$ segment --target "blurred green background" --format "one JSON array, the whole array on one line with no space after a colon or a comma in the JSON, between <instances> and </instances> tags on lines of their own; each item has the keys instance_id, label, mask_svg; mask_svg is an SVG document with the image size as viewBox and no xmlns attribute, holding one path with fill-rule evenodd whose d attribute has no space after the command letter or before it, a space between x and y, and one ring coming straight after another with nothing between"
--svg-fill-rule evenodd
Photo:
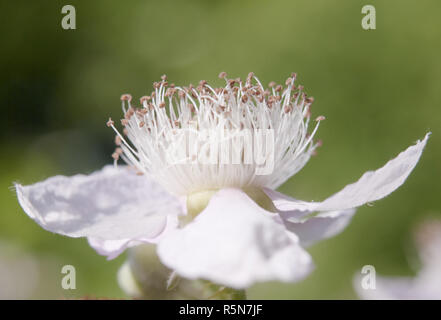
<instances>
[{"instance_id":1,"label":"blurred green background","mask_svg":"<svg viewBox=\"0 0 441 320\"><path fill-rule=\"evenodd\" d=\"M0 87L1 115L0 151L0 265L9 272L8 279L24 286L28 276L38 279L28 291L15 293L18 297L35 298L94 297L124 297L116 282L116 271L124 260L124 255L109 262L92 250L84 239L71 239L46 232L23 213L11 188L13 181L30 184L57 174L89 173L112 161L113 134L105 124L109 116L116 119L120 117L120 94L128 92L137 98L151 91L151 84L165 73L173 83L184 85L204 79L219 85L218 72L225 71L232 77L244 77L253 70L263 83L283 81L293 71L297 72L299 81L315 99L313 114L327 116L317 135L325 143L318 153L301 172L279 189L283 192L306 200L321 200L358 178L365 170L378 168L429 131L433 133L419 164L403 187L384 200L360 209L350 225L343 233L310 249L316 264L315 272L304 281L293 285L274 283L257 285L249 290L249 298L282 299L356 299L351 278L366 264L374 265L378 273L385 275L412 275L415 271L407 264L413 255L411 230L424 217L441 217L441 135L440 131L441 117L441 2L437 0L405 1L265 0L159 1L67 1L41 0L37 1L2 1L0 5L1 19ZM377 13L377 29L369 31L361 29L361 8L367 4L375 5ZM61 266L68 264L76 266L77 290L61 290ZM67 4L76 6L77 30L63 30L61 8ZM1 297L8 297L8 293L0 287Z\"/></svg>"}]
</instances>

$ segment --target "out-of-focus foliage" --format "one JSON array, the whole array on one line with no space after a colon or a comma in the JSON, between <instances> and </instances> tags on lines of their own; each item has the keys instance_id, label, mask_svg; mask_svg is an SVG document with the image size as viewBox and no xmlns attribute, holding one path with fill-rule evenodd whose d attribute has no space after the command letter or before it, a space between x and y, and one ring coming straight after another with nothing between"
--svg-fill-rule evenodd
<instances>
[{"instance_id":1,"label":"out-of-focus foliage","mask_svg":"<svg viewBox=\"0 0 441 320\"><path fill-rule=\"evenodd\" d=\"M441 2L434 0L412 1L369 1L377 10L377 30L366 31L361 28L361 8L367 1L306 0L192 1L45 1L1 1L0 40L1 157L0 162L0 240L17 246L34 257L44 270L55 270L49 274L40 272L40 285L29 297L51 298L91 296L106 297L124 297L117 285L115 275L124 258L108 261L96 254L84 240L66 238L45 232L22 212L10 187L14 180L29 184L56 174L88 173L111 161L114 134L104 125L109 116L118 119L120 115L120 94L128 92L137 98L151 91L151 83L165 73L172 82L184 85L203 79L220 84L217 74L223 70L233 77L244 77L253 70L263 83L284 80L293 70L299 74L299 81L315 99L313 114L327 116L317 135L325 144L306 167L281 188L283 192L306 200L320 200L358 178L365 170L377 168L430 130L433 134L419 164L404 186L386 199L362 208L343 234L310 248L318 268L307 280L295 285L262 284L250 289L249 298L355 298L351 283L353 274L366 264L374 265L381 274L409 275L413 273L408 264L409 231L423 216L440 215L441 165L441 21L439 17ZM60 289L61 267L66 264L75 265L77 272L77 289L70 291ZM61 29L61 8L68 3L76 7L77 30ZM9 259L0 252L0 261Z\"/></svg>"}]
</instances>

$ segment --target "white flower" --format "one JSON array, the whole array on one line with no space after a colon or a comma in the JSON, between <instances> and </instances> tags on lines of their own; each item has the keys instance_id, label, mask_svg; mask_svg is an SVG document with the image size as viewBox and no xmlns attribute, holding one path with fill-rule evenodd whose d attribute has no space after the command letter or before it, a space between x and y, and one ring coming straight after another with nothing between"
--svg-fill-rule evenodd
<instances>
[{"instance_id":1,"label":"white flower","mask_svg":"<svg viewBox=\"0 0 441 320\"><path fill-rule=\"evenodd\" d=\"M304 95L302 86L294 86L295 73L286 82L286 87L270 84L271 90L265 90L256 77L251 73L245 81L226 79L226 74L222 73L227 83L225 87L213 89L203 80L198 87L181 88L168 84L164 76L160 83L155 83L151 96L141 98L142 108L133 108L130 95L122 95L126 138L117 131L112 120L107 123L117 132L116 142L118 147L114 154L115 167L109 166L88 176L57 177L29 186L16 185L19 202L27 214L47 230L73 237L87 237L91 245L100 253L113 258L126 248L142 243L158 243L158 256L168 268L189 279L204 279L234 288L245 288L256 282L274 280L292 282L304 278L313 268L311 257L303 248L317 241L337 234L348 224L357 207L384 197L399 187L406 179L417 163L427 141L429 134L378 170L365 173L360 179L322 202L300 201L278 193L274 190L301 169L319 145L312 140L322 118L318 117L312 134L308 134L312 99ZM222 163L224 152L204 151L215 163L202 164L188 151L189 147L184 138L188 132L198 135L206 129L217 132L228 131L234 143L235 132L263 130L270 130L274 138L270 155L274 171L264 174L257 174L263 163L256 161L247 161L246 144L233 145L233 151L239 154L240 163ZM180 162L170 162L170 152L180 151L190 158ZM116 167L116 161L122 157L130 167ZM197 140L193 146L203 147L203 140Z\"/></svg>"},{"instance_id":2,"label":"white flower","mask_svg":"<svg viewBox=\"0 0 441 320\"><path fill-rule=\"evenodd\" d=\"M356 276L354 280L354 286L359 296L364 299L389 300L416 300L420 299L429 300L441 300L441 220L435 220L431 221L427 221L420 225L416 233L416 242L418 251L422 266L414 278L408 277L393 277L375 276L375 289L363 289L361 285L361 276Z\"/></svg>"}]
</instances>

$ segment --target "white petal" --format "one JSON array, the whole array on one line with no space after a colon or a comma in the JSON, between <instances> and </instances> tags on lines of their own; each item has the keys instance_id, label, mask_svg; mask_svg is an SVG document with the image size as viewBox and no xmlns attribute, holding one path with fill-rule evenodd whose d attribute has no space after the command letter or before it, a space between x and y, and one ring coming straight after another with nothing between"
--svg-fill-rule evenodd
<instances>
[{"instance_id":1,"label":"white petal","mask_svg":"<svg viewBox=\"0 0 441 320\"><path fill-rule=\"evenodd\" d=\"M304 220L299 222L295 222L283 218L285 218L283 214L280 215L284 221L286 228L290 231L296 234L299 237L301 246L309 246L320 240L330 238L342 232L350 222L356 210L354 209L350 209L346 210L325 212L321 214Z\"/></svg>"},{"instance_id":2,"label":"white petal","mask_svg":"<svg viewBox=\"0 0 441 320\"><path fill-rule=\"evenodd\" d=\"M164 229L160 234L150 238L144 237L137 239L106 240L100 239L101 238L88 237L88 241L90 246L96 250L100 255L106 256L108 260L114 259L127 249L144 243L150 243L157 244L163 236L165 234L170 231L174 229L178 226L178 219L176 215L168 215L166 225Z\"/></svg>"},{"instance_id":3,"label":"white petal","mask_svg":"<svg viewBox=\"0 0 441 320\"><path fill-rule=\"evenodd\" d=\"M271 199L276 209L282 212L284 219L288 219L291 221L295 221L300 222L304 220L304 218L314 212L313 207L314 203L304 201L296 199L268 188L263 188L263 190L267 196Z\"/></svg>"},{"instance_id":4,"label":"white petal","mask_svg":"<svg viewBox=\"0 0 441 320\"><path fill-rule=\"evenodd\" d=\"M108 260L114 259L118 256L128 248L143 243L137 240L124 239L122 240L104 240L97 238L89 237L88 239L89 245L97 251L101 255L106 256Z\"/></svg>"},{"instance_id":5,"label":"white petal","mask_svg":"<svg viewBox=\"0 0 441 320\"><path fill-rule=\"evenodd\" d=\"M159 235L164 230L167 220L167 215L178 215L181 211L181 205L178 199L170 195L157 184L145 176L138 176L131 170L126 167L115 168L111 166L106 166L101 170L89 175L77 175L70 177L56 176L30 186L15 185L19 202L26 213L45 229L57 233L73 237L89 237L95 242L107 240L114 241L106 245L108 249L114 249L129 239L138 239L153 238Z\"/></svg>"},{"instance_id":6,"label":"white petal","mask_svg":"<svg viewBox=\"0 0 441 320\"><path fill-rule=\"evenodd\" d=\"M294 233L298 236L302 246L310 246L318 241L332 237L343 231L350 222L356 210L357 209L351 209L321 212L312 216L313 211L310 203L295 199L270 189L263 189L273 202L274 206L279 210L279 214L285 225L288 230Z\"/></svg>"},{"instance_id":7,"label":"white petal","mask_svg":"<svg viewBox=\"0 0 441 320\"><path fill-rule=\"evenodd\" d=\"M414 168L419 160L430 134L428 133L423 140L418 142L401 153L397 157L390 161L383 167L375 171L368 171L356 182L347 186L337 193L322 202L305 202L294 199L290 199L286 196L282 197L275 192L270 192L265 190L269 196L275 199L274 203L277 208L282 211L295 211L292 215L302 215L298 211L308 212L321 211L338 211L358 207L366 203L378 200L388 195L401 186Z\"/></svg>"},{"instance_id":8,"label":"white petal","mask_svg":"<svg viewBox=\"0 0 441 320\"><path fill-rule=\"evenodd\" d=\"M246 288L256 282L275 280L287 282L295 282L306 276L313 268L311 257L299 246L297 237L293 234L286 230L278 215L267 211L260 207L242 191L235 189L223 189L214 195L206 208L190 223L182 229L178 229L165 235L158 245L158 254L162 262L182 276L191 279L204 279L233 288Z\"/></svg>"}]
</instances>

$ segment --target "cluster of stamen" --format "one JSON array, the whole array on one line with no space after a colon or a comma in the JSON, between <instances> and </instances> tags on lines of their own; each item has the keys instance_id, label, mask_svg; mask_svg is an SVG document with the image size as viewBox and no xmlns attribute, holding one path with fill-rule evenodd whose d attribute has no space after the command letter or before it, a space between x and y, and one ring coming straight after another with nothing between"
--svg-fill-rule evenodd
<instances>
[{"instance_id":1,"label":"cluster of stamen","mask_svg":"<svg viewBox=\"0 0 441 320\"><path fill-rule=\"evenodd\" d=\"M120 158L136 169L138 173L151 175L169 191L176 194L186 194L201 190L216 189L224 187L263 187L276 188L304 166L321 142L314 142L313 137L323 116L316 117L317 123L311 134L307 133L310 120L313 98L306 95L303 86L295 86L296 74L292 73L283 86L274 82L269 83L269 89L265 89L252 72L243 82L240 78L228 79L226 73L222 71L218 76L226 81L225 87L212 88L204 79L196 86L181 87L169 84L165 75L161 77L161 81L153 84L152 94L139 98L140 107L135 107L130 94L121 95L124 116L120 123L124 127L122 135L115 127L115 123L110 118L107 123L117 134L115 138L116 149L112 156L116 164ZM166 160L171 141L178 137L181 129L199 131L204 129L215 130L249 130L268 129L273 130L275 142L274 163L274 171L267 175L256 175L254 164L204 164L196 163L168 164Z\"/></svg>"}]
</instances>

